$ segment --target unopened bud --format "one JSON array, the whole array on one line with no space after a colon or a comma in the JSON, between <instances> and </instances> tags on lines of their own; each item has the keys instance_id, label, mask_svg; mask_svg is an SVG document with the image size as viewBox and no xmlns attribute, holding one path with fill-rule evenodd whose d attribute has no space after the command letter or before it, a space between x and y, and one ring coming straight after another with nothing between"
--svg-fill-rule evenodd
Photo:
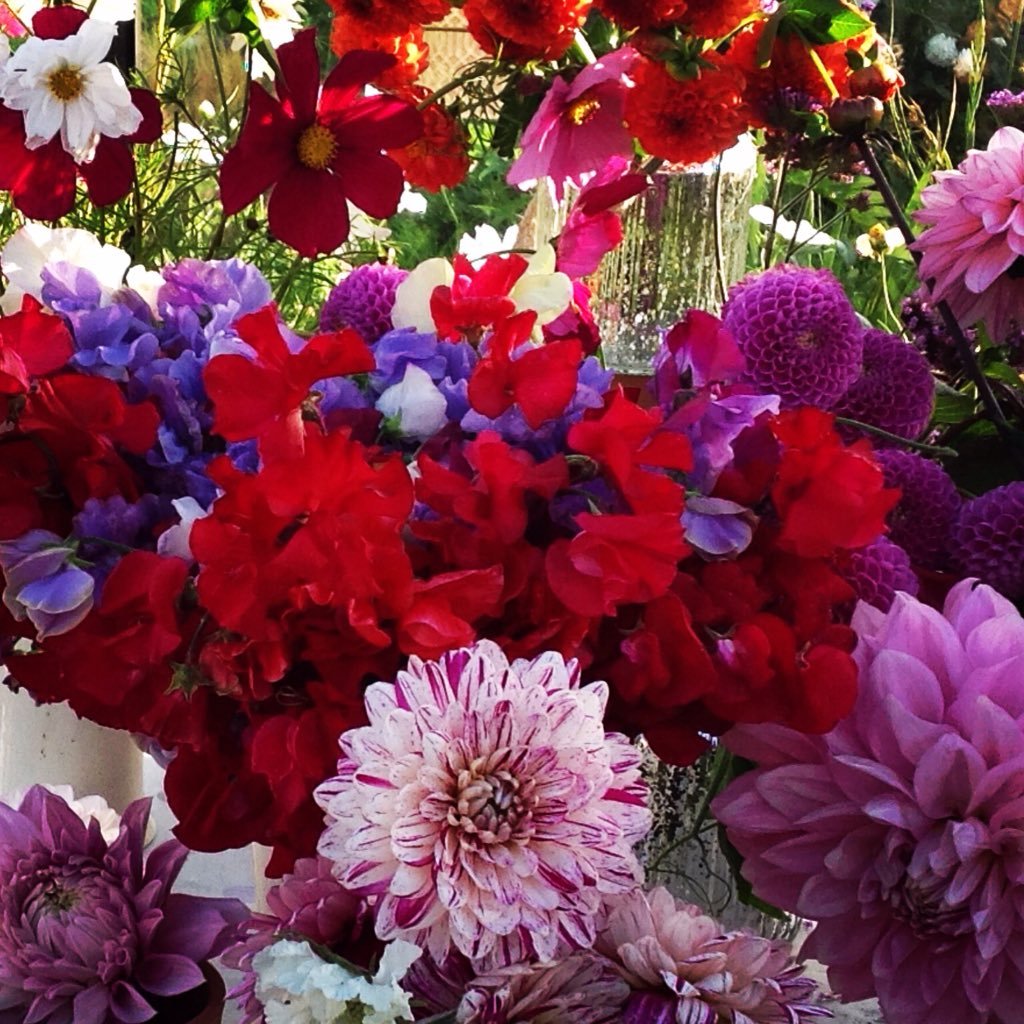
<instances>
[{"instance_id":1,"label":"unopened bud","mask_svg":"<svg viewBox=\"0 0 1024 1024\"><path fill-rule=\"evenodd\" d=\"M828 111L829 126L838 134L851 135L874 129L881 123L884 113L884 104L875 96L865 96L849 99L840 99L833 102Z\"/></svg>"}]
</instances>

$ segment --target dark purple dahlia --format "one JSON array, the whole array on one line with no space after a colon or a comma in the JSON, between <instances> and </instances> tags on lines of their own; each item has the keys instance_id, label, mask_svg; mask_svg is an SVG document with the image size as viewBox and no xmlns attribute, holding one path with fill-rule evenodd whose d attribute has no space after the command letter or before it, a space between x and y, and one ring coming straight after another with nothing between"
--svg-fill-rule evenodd
<instances>
[{"instance_id":1,"label":"dark purple dahlia","mask_svg":"<svg viewBox=\"0 0 1024 1024\"><path fill-rule=\"evenodd\" d=\"M897 591L903 591L915 597L919 590L919 581L911 566L911 560L902 547L881 536L864 547L843 554L837 565L838 572L851 585L859 599L885 612L889 611Z\"/></svg>"},{"instance_id":2,"label":"dark purple dahlia","mask_svg":"<svg viewBox=\"0 0 1024 1024\"><path fill-rule=\"evenodd\" d=\"M780 395L783 407L812 405L830 409L860 375L864 332L838 280L828 271L783 264L764 272L749 275L732 288L723 311L724 326L733 334L747 362L747 378L763 390Z\"/></svg>"},{"instance_id":3,"label":"dark purple dahlia","mask_svg":"<svg viewBox=\"0 0 1024 1024\"><path fill-rule=\"evenodd\" d=\"M379 263L370 263L355 268L333 288L321 312L320 331L336 331L348 327L355 329L369 345L394 328L391 319L397 288L408 274L406 270Z\"/></svg>"},{"instance_id":4,"label":"dark purple dahlia","mask_svg":"<svg viewBox=\"0 0 1024 1024\"><path fill-rule=\"evenodd\" d=\"M17 809L0 803L0 1024L142 1024L156 1016L159 1002L194 991L206 981L198 964L218 955L229 945L248 911L238 900L205 898L169 893L189 851L176 840L167 841L143 858L144 835L149 812L149 800L136 801L125 812L118 837L108 845L95 818L87 826L59 796L39 786L31 788Z\"/></svg>"},{"instance_id":5,"label":"dark purple dahlia","mask_svg":"<svg viewBox=\"0 0 1024 1024\"><path fill-rule=\"evenodd\" d=\"M926 569L941 570L949 565L952 526L963 503L953 481L940 464L915 453L899 449L885 449L877 452L876 457L882 467L886 486L901 488L901 498L888 515L889 539L906 551L914 565Z\"/></svg>"},{"instance_id":6,"label":"dark purple dahlia","mask_svg":"<svg viewBox=\"0 0 1024 1024\"><path fill-rule=\"evenodd\" d=\"M964 503L952 532L954 556L958 567L965 576L975 577L1014 600L1024 598L1024 481L1017 481L995 489Z\"/></svg>"},{"instance_id":7,"label":"dark purple dahlia","mask_svg":"<svg viewBox=\"0 0 1024 1024\"><path fill-rule=\"evenodd\" d=\"M924 431L932 414L935 386L928 362L918 350L895 335L873 328L864 333L863 362L862 372L832 410L838 415L856 420L908 439L916 439ZM876 436L873 441L877 447L887 443Z\"/></svg>"}]
</instances>

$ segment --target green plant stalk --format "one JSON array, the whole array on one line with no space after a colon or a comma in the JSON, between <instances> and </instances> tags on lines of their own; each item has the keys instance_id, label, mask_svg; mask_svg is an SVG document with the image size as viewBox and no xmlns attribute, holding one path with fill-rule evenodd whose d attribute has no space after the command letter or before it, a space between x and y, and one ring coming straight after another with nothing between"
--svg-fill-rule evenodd
<instances>
[{"instance_id":1,"label":"green plant stalk","mask_svg":"<svg viewBox=\"0 0 1024 1024\"><path fill-rule=\"evenodd\" d=\"M209 19L205 23L205 28L220 101L223 124L226 140L231 138L231 128L226 89L212 26Z\"/></svg>"},{"instance_id":2,"label":"green plant stalk","mask_svg":"<svg viewBox=\"0 0 1024 1024\"><path fill-rule=\"evenodd\" d=\"M1008 89L1012 84L1015 73L1021 35L1022 21L1024 21L1024 0L1019 3L1011 32L1007 61L1007 68L1004 84Z\"/></svg>"},{"instance_id":3,"label":"green plant stalk","mask_svg":"<svg viewBox=\"0 0 1024 1024\"><path fill-rule=\"evenodd\" d=\"M1024 436L1010 425L992 390L991 384L981 368L974 351L947 302L942 299L935 304L954 343L960 359L976 388L981 402L1000 435L1007 444L1015 461L1024 471ZM922 255L911 247L916 237L908 219L866 136L861 134L854 141L895 223L900 229L916 263L920 265Z\"/></svg>"}]
</instances>

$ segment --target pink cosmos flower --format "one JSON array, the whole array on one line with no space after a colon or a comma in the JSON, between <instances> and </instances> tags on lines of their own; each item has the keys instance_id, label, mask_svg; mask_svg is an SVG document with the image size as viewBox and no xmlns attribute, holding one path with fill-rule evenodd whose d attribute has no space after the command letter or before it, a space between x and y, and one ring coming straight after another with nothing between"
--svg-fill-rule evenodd
<instances>
[{"instance_id":1,"label":"pink cosmos flower","mask_svg":"<svg viewBox=\"0 0 1024 1024\"><path fill-rule=\"evenodd\" d=\"M1024 302L1024 133L1013 127L1003 127L992 136L987 151L972 150L956 170L935 172L935 182L922 192L923 207L913 216L929 226L912 246L923 254L920 270L922 281L935 280L930 289L933 301L945 300L961 324L967 328L982 320L996 343L1004 339L1014 323L1021 324Z\"/></svg>"},{"instance_id":2,"label":"pink cosmos flower","mask_svg":"<svg viewBox=\"0 0 1024 1024\"><path fill-rule=\"evenodd\" d=\"M570 84L560 76L555 78L541 105L523 133L520 156L509 169L507 180L512 185L530 185L544 178L550 178L556 199L561 200L567 180L581 185L585 174L600 170L611 157L633 157L632 137L624 123L625 95L631 84L628 73L639 56L634 49L625 47L608 54L582 70Z\"/></svg>"},{"instance_id":3,"label":"pink cosmos flower","mask_svg":"<svg viewBox=\"0 0 1024 1024\"><path fill-rule=\"evenodd\" d=\"M712 805L744 859L743 872L761 898L819 923L802 951L828 965L831 984L847 1001L878 995L887 1020L908 1024L1004 1024L1019 1020L1024 994L1024 622L1014 607L990 588L967 579L952 588L942 614L900 592L888 614L861 603L854 616L861 690L853 713L825 737L805 736L777 726L741 727L728 734L729 748L759 766L736 780Z\"/></svg>"},{"instance_id":4,"label":"pink cosmos flower","mask_svg":"<svg viewBox=\"0 0 1024 1024\"><path fill-rule=\"evenodd\" d=\"M812 1004L816 986L792 961L788 944L743 932L724 934L719 925L696 906L678 901L664 888L645 891L640 889L608 901L606 918L594 949L614 962L632 991L621 1020L626 1024L716 1024L728 1021L746 1024L803 1024L817 1017L830 1017L830 1012Z\"/></svg>"},{"instance_id":5,"label":"pink cosmos flower","mask_svg":"<svg viewBox=\"0 0 1024 1024\"><path fill-rule=\"evenodd\" d=\"M559 236L557 248L557 268L573 279L584 277L595 272L604 256L619 245L623 238L622 218L615 208L643 191L651 184L646 175L630 172L631 161L617 156L609 159L600 171L584 186L569 212L565 227Z\"/></svg>"},{"instance_id":6,"label":"pink cosmos flower","mask_svg":"<svg viewBox=\"0 0 1024 1024\"><path fill-rule=\"evenodd\" d=\"M335 863L335 873L345 888L375 898L376 930L381 939L401 937L424 947L439 964L453 946L486 969L534 958L547 961L567 950L591 945L602 896L633 889L641 872L631 848L650 826L637 752L621 734L606 734L602 723L609 690L604 682L580 688L579 666L554 653L510 664L495 643L483 641L428 663L414 657L394 683L374 683L365 695L369 726L344 733L337 777L321 785L315 795L328 816L319 851Z\"/></svg>"}]
</instances>

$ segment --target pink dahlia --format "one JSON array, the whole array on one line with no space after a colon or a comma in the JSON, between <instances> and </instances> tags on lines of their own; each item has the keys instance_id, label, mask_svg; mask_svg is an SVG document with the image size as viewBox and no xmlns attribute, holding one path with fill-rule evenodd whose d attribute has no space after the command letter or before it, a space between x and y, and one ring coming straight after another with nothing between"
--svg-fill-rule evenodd
<instances>
[{"instance_id":1,"label":"pink dahlia","mask_svg":"<svg viewBox=\"0 0 1024 1024\"><path fill-rule=\"evenodd\" d=\"M142 856L150 802L140 799L126 809L117 838L108 844L95 817L87 824L57 795L38 785L30 790L16 809L0 802L0 1023L13 1024L142 1024L157 1017L159 1006L171 1011L166 999L196 992L206 981L198 964L219 954L231 941L247 910L238 900L202 898L169 892L187 856L186 848L173 839Z\"/></svg>"},{"instance_id":2,"label":"pink dahlia","mask_svg":"<svg viewBox=\"0 0 1024 1024\"><path fill-rule=\"evenodd\" d=\"M319 851L335 863L335 873L346 889L375 898L376 930L382 940L402 937L427 949L439 964L452 947L488 968L534 958L550 960L564 951L591 945L602 896L626 891L637 884L641 872L631 848L650 827L637 751L621 734L606 734L602 723L609 690L603 681L581 688L578 664L553 653L510 664L495 643L484 641L425 663L414 656L394 684L376 683L365 694L369 726L344 733L337 777L321 785L315 795L328 816Z\"/></svg>"},{"instance_id":3,"label":"pink dahlia","mask_svg":"<svg viewBox=\"0 0 1024 1024\"><path fill-rule=\"evenodd\" d=\"M635 50L626 47L607 54L595 63L586 66L570 83L560 76L556 77L536 113L525 129L521 142L522 152L509 170L507 179L510 184L525 185L547 178L557 199L561 200L567 180L582 185L584 176L603 169L609 160L616 157L631 159L633 155L633 139L624 122L626 92L632 83L627 75L639 56Z\"/></svg>"},{"instance_id":4,"label":"pink dahlia","mask_svg":"<svg viewBox=\"0 0 1024 1024\"><path fill-rule=\"evenodd\" d=\"M735 780L712 806L744 859L743 872L762 899L818 922L803 951L828 965L831 984L848 1001L878 995L887 1020L906 1024L1009 1024L1019 1020L1024 991L1024 621L1014 607L990 588L967 579L951 589L942 614L905 594L897 594L889 614L861 604L852 621L860 639L854 656L860 670L860 693L853 713L825 737L806 736L778 726L740 727L728 735L729 748L758 766Z\"/></svg>"},{"instance_id":5,"label":"pink dahlia","mask_svg":"<svg viewBox=\"0 0 1024 1024\"><path fill-rule=\"evenodd\" d=\"M915 219L929 226L912 246L923 254L919 272L923 281L931 281L932 301L945 300L964 328L983 320L992 339L999 343L1015 323L1020 324L1024 295L1024 178L1024 133L1013 127L1003 127L994 133L986 151L972 150L956 170L935 172L935 183L922 191L922 208L915 213Z\"/></svg>"},{"instance_id":6,"label":"pink dahlia","mask_svg":"<svg viewBox=\"0 0 1024 1024\"><path fill-rule=\"evenodd\" d=\"M831 1014L812 1003L817 987L793 962L788 944L743 932L724 933L718 923L695 906L678 901L664 888L646 891L640 889L608 901L606 918L594 949L615 963L631 991L622 1020L624 1024L798 1024Z\"/></svg>"},{"instance_id":7,"label":"pink dahlia","mask_svg":"<svg viewBox=\"0 0 1024 1024\"><path fill-rule=\"evenodd\" d=\"M609 961L586 951L580 951L552 964L520 964L500 969L478 977L469 983L456 1014L456 1024L620 1024L630 989Z\"/></svg>"}]
</instances>

